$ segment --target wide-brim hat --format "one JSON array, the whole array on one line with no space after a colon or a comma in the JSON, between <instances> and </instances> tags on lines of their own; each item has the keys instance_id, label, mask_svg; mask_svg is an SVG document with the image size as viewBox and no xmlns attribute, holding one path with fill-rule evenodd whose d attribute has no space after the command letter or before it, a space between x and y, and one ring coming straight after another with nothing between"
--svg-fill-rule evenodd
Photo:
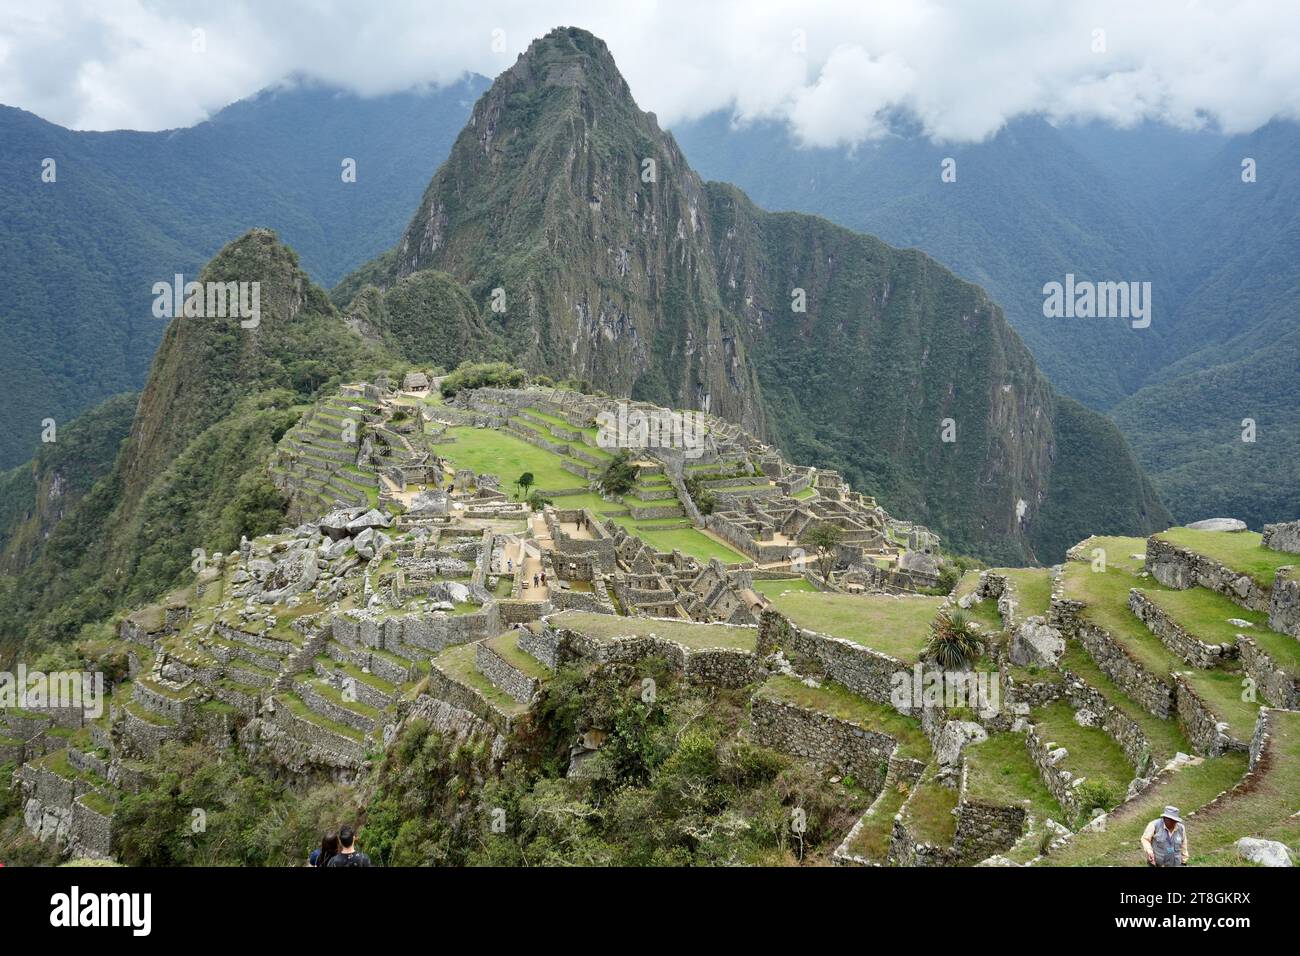
<instances>
[{"instance_id":1,"label":"wide-brim hat","mask_svg":"<svg viewBox=\"0 0 1300 956\"><path fill-rule=\"evenodd\" d=\"M1177 822L1183 822L1180 815L1178 808L1174 806L1166 806L1162 813L1162 818L1171 819Z\"/></svg>"}]
</instances>

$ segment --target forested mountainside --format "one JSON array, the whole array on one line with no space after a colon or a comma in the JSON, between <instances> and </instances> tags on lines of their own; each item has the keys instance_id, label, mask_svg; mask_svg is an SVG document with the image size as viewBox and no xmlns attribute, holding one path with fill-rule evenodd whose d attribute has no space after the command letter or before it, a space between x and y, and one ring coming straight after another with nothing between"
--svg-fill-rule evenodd
<instances>
[{"instance_id":1,"label":"forested mountainside","mask_svg":"<svg viewBox=\"0 0 1300 956\"><path fill-rule=\"evenodd\" d=\"M1289 172L1300 143L1300 124L1277 121L1243 137L1146 125L1120 131L1100 123L1054 127L1041 117L1016 120L986 143L942 146L905 127L887 139L852 149L800 149L781 125L761 123L736 126L724 115L714 115L673 129L687 154L704 174L735 182L766 208L811 211L901 246L917 246L990 291L1057 388L1086 404L1113 413L1162 497L1180 521L1228 512L1259 526L1300 512L1294 450L1300 443L1300 388L1287 335L1296 328L1291 306L1300 290L1299 186ZM1069 273L1081 279L1152 282L1154 311L1151 327L1138 330L1121 321L1045 319L1042 286ZM1240 438L1243 417L1261 423L1259 441L1243 447ZM941 161L955 159L956 181L941 181ZM1243 182L1242 162L1255 163L1255 182Z\"/></svg>"},{"instance_id":2,"label":"forested mountainside","mask_svg":"<svg viewBox=\"0 0 1300 956\"><path fill-rule=\"evenodd\" d=\"M52 417L62 424L110 396L141 388L166 324L151 315L152 285L181 271L188 279L225 244L255 225L276 229L301 256L307 272L326 285L388 246L487 81L475 76L439 91L415 91L364 99L335 90L294 84L236 103L193 128L155 132L77 132L58 127L22 110L0 107L0 256L6 267L6 281L0 285L0 368L14 425L0 436L0 469L26 462L36 450L43 418ZM356 160L356 183L342 181L342 160ZM54 159L54 182L42 182L43 160Z\"/></svg>"}]
</instances>

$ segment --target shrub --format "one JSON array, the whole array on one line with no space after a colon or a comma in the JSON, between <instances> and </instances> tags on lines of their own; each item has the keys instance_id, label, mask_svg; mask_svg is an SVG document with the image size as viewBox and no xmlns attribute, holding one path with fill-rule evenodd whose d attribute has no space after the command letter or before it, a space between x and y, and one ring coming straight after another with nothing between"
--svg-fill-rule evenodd
<instances>
[{"instance_id":1,"label":"shrub","mask_svg":"<svg viewBox=\"0 0 1300 956\"><path fill-rule=\"evenodd\" d=\"M931 634L925 653L946 670L961 670L970 667L980 654L979 637L976 627L960 611L944 611L939 614L931 626Z\"/></svg>"}]
</instances>

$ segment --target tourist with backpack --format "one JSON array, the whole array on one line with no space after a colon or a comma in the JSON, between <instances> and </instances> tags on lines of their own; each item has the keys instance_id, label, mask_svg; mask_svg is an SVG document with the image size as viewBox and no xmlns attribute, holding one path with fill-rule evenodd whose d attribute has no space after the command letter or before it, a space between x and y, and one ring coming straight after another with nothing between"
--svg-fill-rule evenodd
<instances>
[{"instance_id":1,"label":"tourist with backpack","mask_svg":"<svg viewBox=\"0 0 1300 956\"><path fill-rule=\"evenodd\" d=\"M338 835L339 851L328 863L328 867L360 866L367 867L372 866L370 858L365 853L355 849L355 830L349 825L345 825L340 828Z\"/></svg>"}]
</instances>

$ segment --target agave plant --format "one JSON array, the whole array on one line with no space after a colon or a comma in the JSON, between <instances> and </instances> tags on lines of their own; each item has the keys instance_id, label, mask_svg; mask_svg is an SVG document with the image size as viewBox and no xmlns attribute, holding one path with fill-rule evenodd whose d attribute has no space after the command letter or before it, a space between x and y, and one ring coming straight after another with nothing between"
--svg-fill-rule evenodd
<instances>
[{"instance_id":1,"label":"agave plant","mask_svg":"<svg viewBox=\"0 0 1300 956\"><path fill-rule=\"evenodd\" d=\"M931 634L927 647L927 655L931 657L945 670L964 670L972 665L980 653L979 633L975 624L958 611L944 611L937 616L931 627Z\"/></svg>"}]
</instances>

